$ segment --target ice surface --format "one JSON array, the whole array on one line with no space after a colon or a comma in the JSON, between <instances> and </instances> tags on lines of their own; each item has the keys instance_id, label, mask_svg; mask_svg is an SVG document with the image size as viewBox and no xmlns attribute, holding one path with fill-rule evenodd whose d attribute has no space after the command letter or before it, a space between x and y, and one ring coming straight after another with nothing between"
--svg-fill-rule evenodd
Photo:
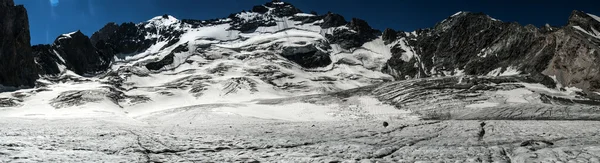
<instances>
[{"instance_id":1,"label":"ice surface","mask_svg":"<svg viewBox=\"0 0 600 163\"><path fill-rule=\"evenodd\" d=\"M316 15L304 13L298 13L293 16L302 17L311 17L316 16Z\"/></svg>"},{"instance_id":2,"label":"ice surface","mask_svg":"<svg viewBox=\"0 0 600 163\"><path fill-rule=\"evenodd\" d=\"M187 117L172 117L168 120L156 119L124 120L116 118L96 119L47 120L43 119L0 119L0 125L5 127L0 132L0 162L44 162L50 160L58 162L258 162L434 162L598 162L600 155L599 137L596 133L600 124L594 121L482 121L422 121L387 120L389 127L383 127L380 121L359 121L291 122L248 119L234 116L191 114L198 116L194 120ZM213 120L212 123L200 121L204 118Z\"/></svg>"},{"instance_id":3,"label":"ice surface","mask_svg":"<svg viewBox=\"0 0 600 163\"><path fill-rule=\"evenodd\" d=\"M533 92L530 91L530 90L522 88L518 89L517 89L506 91L499 91L495 92L499 95L502 95L506 97L507 98L506 102L509 103L529 103L529 100L525 99L528 98L527 95L531 95Z\"/></svg>"},{"instance_id":4,"label":"ice surface","mask_svg":"<svg viewBox=\"0 0 600 163\"><path fill-rule=\"evenodd\" d=\"M588 15L597 21L599 21L600 23L600 17L596 16L597 15L589 14L588 12L587 16Z\"/></svg>"},{"instance_id":5,"label":"ice surface","mask_svg":"<svg viewBox=\"0 0 600 163\"><path fill-rule=\"evenodd\" d=\"M452 15L450 16L453 17L454 17L464 13L463 11L460 11L456 13Z\"/></svg>"},{"instance_id":6,"label":"ice surface","mask_svg":"<svg viewBox=\"0 0 600 163\"><path fill-rule=\"evenodd\" d=\"M485 101L484 102L473 104L465 106L465 107L470 108L481 108L492 107L500 105L498 104L500 103L496 103Z\"/></svg>"},{"instance_id":7,"label":"ice surface","mask_svg":"<svg viewBox=\"0 0 600 163\"><path fill-rule=\"evenodd\" d=\"M590 32L585 30L579 26L574 26L572 27L586 34L595 38L600 39L600 36L598 35L593 34L595 33L590 33Z\"/></svg>"}]
</instances>

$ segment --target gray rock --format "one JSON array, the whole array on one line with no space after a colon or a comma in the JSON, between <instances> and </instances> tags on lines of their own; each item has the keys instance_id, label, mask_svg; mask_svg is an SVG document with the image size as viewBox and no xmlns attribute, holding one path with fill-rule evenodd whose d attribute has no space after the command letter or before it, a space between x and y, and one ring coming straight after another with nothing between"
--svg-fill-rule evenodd
<instances>
[{"instance_id":1,"label":"gray rock","mask_svg":"<svg viewBox=\"0 0 600 163\"><path fill-rule=\"evenodd\" d=\"M0 71L0 86L19 87L33 87L38 76L38 69L34 61L30 43L29 22L26 9L22 5L14 6L13 0L0 0Z\"/></svg>"}]
</instances>

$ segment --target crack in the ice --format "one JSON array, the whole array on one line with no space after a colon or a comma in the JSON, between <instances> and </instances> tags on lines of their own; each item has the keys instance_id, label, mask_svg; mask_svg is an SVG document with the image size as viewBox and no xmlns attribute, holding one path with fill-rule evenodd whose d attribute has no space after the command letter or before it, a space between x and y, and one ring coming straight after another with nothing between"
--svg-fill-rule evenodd
<instances>
[{"instance_id":1,"label":"crack in the ice","mask_svg":"<svg viewBox=\"0 0 600 163\"><path fill-rule=\"evenodd\" d=\"M506 150L505 148L500 148L503 150L499 152L501 153L500 154L505 157L506 160L504 161L511 162L512 162L512 159L510 155Z\"/></svg>"},{"instance_id":2,"label":"crack in the ice","mask_svg":"<svg viewBox=\"0 0 600 163\"><path fill-rule=\"evenodd\" d=\"M129 132L134 135L136 136L137 145L144 150L139 151L144 155L144 156L146 160L145 162L150 162L150 155L148 151L150 151L150 150L143 146L142 142L141 141L141 136L138 134L130 130L124 130L128 132ZM142 162L139 160L138 160L138 161Z\"/></svg>"},{"instance_id":3,"label":"crack in the ice","mask_svg":"<svg viewBox=\"0 0 600 163\"><path fill-rule=\"evenodd\" d=\"M399 147L391 147L391 150L386 151L385 153L381 153L373 156L371 156L371 159L375 158L379 159L390 156L395 153L401 149L405 147L409 147L414 145L420 142L424 141L428 141L434 138L439 137L440 134L436 134L436 135L422 138L410 141L403 146ZM385 148L380 148L383 149L388 147L383 147Z\"/></svg>"},{"instance_id":4,"label":"crack in the ice","mask_svg":"<svg viewBox=\"0 0 600 163\"><path fill-rule=\"evenodd\" d=\"M192 148L188 149L174 150L169 148L163 143L153 138L150 138L154 141L166 147L165 149L157 150L153 150L145 147L142 142L142 136L139 134L131 130L122 129L136 136L137 145L141 148L143 149L138 152L140 152L145 155L144 156L146 160L146 162L152 162L150 156L150 154L155 154L159 155L168 154L173 154L177 156L182 157L177 153L188 151Z\"/></svg>"},{"instance_id":5,"label":"crack in the ice","mask_svg":"<svg viewBox=\"0 0 600 163\"><path fill-rule=\"evenodd\" d=\"M405 147L409 147L423 141L428 141L440 136L441 135L441 131L448 127L447 125L435 131L439 134L435 134L434 136L430 136L410 141L403 146L397 147L390 147L392 149L382 153L380 153L370 157L373 158L378 158L378 159L386 157L391 155L395 153L401 149ZM400 131L408 127L414 127L426 125L437 124L442 122L440 121L432 121L434 122L429 122L420 124L406 125L399 127L395 130L400 130ZM384 147L380 149L388 148L388 147ZM392 144L399 144L397 143L389 143Z\"/></svg>"}]
</instances>

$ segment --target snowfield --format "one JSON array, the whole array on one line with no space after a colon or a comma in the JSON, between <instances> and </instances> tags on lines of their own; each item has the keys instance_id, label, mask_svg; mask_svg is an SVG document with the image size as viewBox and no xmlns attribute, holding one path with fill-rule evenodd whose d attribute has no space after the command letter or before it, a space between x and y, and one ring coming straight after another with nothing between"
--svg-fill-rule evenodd
<instances>
[{"instance_id":1,"label":"snowfield","mask_svg":"<svg viewBox=\"0 0 600 163\"><path fill-rule=\"evenodd\" d=\"M388 121L390 125L386 128L381 125L381 121L349 121L295 122L246 118L223 114L211 115L205 114L194 119L180 118L172 118L165 121L158 119L151 119L147 122L109 118L77 119L24 119L6 118L0 119L0 125L4 126L0 133L0 162L415 162L424 161L457 162L599 162L600 150L598 130L599 123L594 121L410 121L395 120ZM205 123L201 118L220 119L220 123Z\"/></svg>"},{"instance_id":2,"label":"snowfield","mask_svg":"<svg viewBox=\"0 0 600 163\"><path fill-rule=\"evenodd\" d=\"M513 77L447 77L445 78L421 79L395 82L332 93L280 98L255 98L249 97L223 98L223 102L215 101L180 107L184 103L196 103L193 96L182 92L163 97L159 101L127 106L120 102L122 109L114 109L116 104L102 96L91 96L83 99L101 99L80 106L57 109L31 109L24 107L0 110L0 162L216 162L417 162L421 161L468 162L598 162L600 155L600 123L585 118L598 118L588 106L576 104L570 106L580 110L544 104L534 97L549 93L556 97L577 99L574 94L550 89L542 85L516 82L502 84L480 83L500 88L477 95L459 89L474 89L464 86L480 80L513 80ZM55 91L44 91L35 95L49 98L35 98L40 103L23 103L27 106L43 106L43 101L51 101ZM76 90L92 86L84 84L62 85L58 84L48 88L55 90ZM446 84L446 88L431 89L427 84ZM524 116L533 119L558 119L554 120L527 121L519 120ZM435 92L444 92L454 88L457 93L444 95ZM462 100L447 100L448 96L467 97ZM154 95L150 99L158 99L163 95ZM560 119L579 118L561 122ZM468 120L442 120L447 118ZM390 126L384 127L382 122L387 122ZM427 101L414 101L414 98Z\"/></svg>"}]
</instances>

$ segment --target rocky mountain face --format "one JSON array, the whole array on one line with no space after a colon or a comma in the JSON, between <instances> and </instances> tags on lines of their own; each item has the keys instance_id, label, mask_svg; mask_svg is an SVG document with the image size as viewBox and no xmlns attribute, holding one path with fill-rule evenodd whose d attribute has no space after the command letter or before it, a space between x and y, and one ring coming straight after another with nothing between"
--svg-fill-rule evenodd
<instances>
[{"instance_id":1,"label":"rocky mountain face","mask_svg":"<svg viewBox=\"0 0 600 163\"><path fill-rule=\"evenodd\" d=\"M416 31L412 33L397 32L390 29L386 30L383 36L387 42L395 45L392 49L394 57L388 61L385 71L399 79L462 75L480 75L492 76L522 74L543 74L554 79L560 87L575 87L588 91L596 91L600 88L598 84L598 66L596 61L599 56L598 51L598 21L596 16L578 11L574 11L571 16L567 25L561 28L548 26L538 28L532 25L523 26L517 23L509 23L500 21L481 13L460 12L439 23L433 28Z\"/></svg>"},{"instance_id":2,"label":"rocky mountain face","mask_svg":"<svg viewBox=\"0 0 600 163\"><path fill-rule=\"evenodd\" d=\"M83 76L94 76L104 72L107 70L113 56L108 53L104 53L93 46L89 38L79 31L77 31L72 33L64 34L56 38L55 42L51 45L39 45L33 46L33 52L36 57L36 61L40 68L40 73L44 75L51 75L56 76L68 70Z\"/></svg>"},{"instance_id":3,"label":"rocky mountain face","mask_svg":"<svg viewBox=\"0 0 600 163\"><path fill-rule=\"evenodd\" d=\"M22 87L20 86L30 87L34 86L36 78L38 80L37 68L34 62L30 44L29 23L26 9L21 5L15 7L13 0L0 0L0 80L0 91L2 91L2 86L13 87Z\"/></svg>"}]
</instances>

